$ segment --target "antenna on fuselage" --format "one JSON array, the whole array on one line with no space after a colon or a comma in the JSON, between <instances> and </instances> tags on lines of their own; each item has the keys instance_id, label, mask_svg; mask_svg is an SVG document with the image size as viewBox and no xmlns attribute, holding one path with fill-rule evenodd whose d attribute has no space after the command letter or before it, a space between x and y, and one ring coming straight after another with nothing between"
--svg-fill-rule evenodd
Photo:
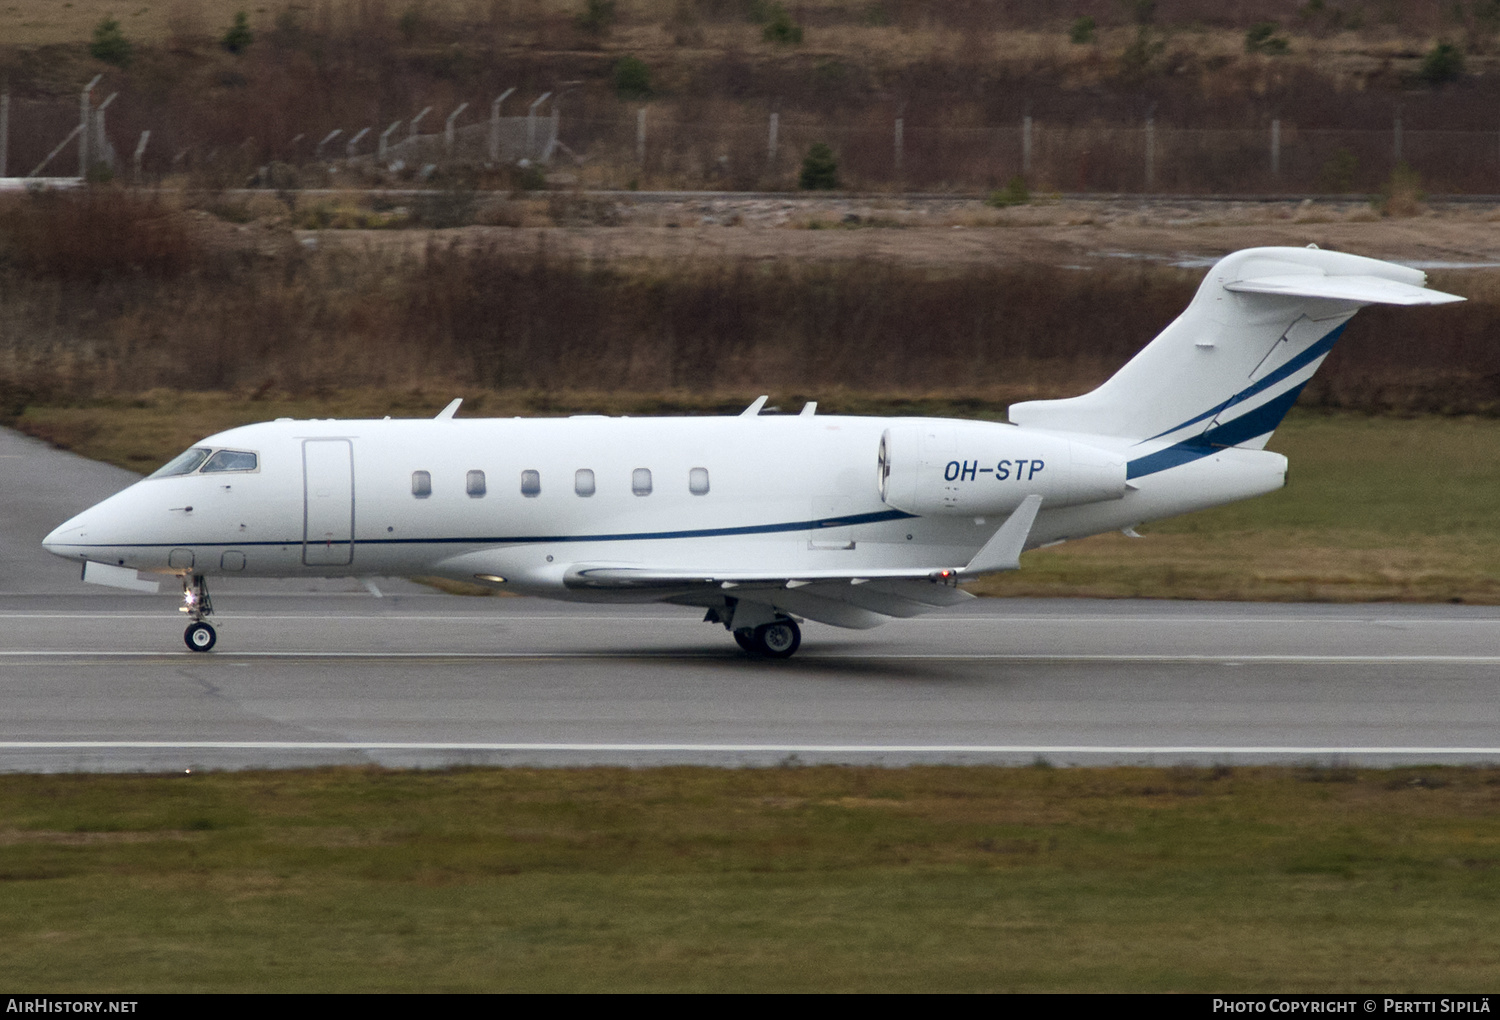
<instances>
[{"instance_id":1,"label":"antenna on fuselage","mask_svg":"<svg viewBox=\"0 0 1500 1020\"><path fill-rule=\"evenodd\" d=\"M761 395L754 401L742 412L740 416L757 416L768 401L768 395Z\"/></svg>"},{"instance_id":2,"label":"antenna on fuselage","mask_svg":"<svg viewBox=\"0 0 1500 1020\"><path fill-rule=\"evenodd\" d=\"M817 406L818 406L817 401L808 401L803 407L800 412L800 416L811 416L815 415Z\"/></svg>"},{"instance_id":3,"label":"antenna on fuselage","mask_svg":"<svg viewBox=\"0 0 1500 1020\"><path fill-rule=\"evenodd\" d=\"M455 398L435 416L435 420L453 419L456 413L463 401L463 398Z\"/></svg>"}]
</instances>

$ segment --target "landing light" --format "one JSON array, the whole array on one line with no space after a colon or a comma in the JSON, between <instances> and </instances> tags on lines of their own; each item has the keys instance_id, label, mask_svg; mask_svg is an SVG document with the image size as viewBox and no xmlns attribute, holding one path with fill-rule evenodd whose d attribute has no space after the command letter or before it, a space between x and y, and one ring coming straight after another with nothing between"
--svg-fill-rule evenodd
<instances>
[{"instance_id":1,"label":"landing light","mask_svg":"<svg viewBox=\"0 0 1500 1020\"><path fill-rule=\"evenodd\" d=\"M501 584L506 583L507 579L499 575L487 574L475 574L474 577L479 580L492 583Z\"/></svg>"}]
</instances>

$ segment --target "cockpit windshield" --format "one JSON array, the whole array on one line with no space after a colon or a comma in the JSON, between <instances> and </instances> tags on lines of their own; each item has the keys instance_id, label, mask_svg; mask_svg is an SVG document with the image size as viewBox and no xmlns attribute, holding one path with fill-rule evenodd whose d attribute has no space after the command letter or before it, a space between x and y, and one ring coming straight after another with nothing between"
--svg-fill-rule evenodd
<instances>
[{"instance_id":1,"label":"cockpit windshield","mask_svg":"<svg viewBox=\"0 0 1500 1020\"><path fill-rule=\"evenodd\" d=\"M258 470L258 454L254 452L223 449L215 451L210 448L196 447L188 450L148 477L155 478L189 475L196 472L202 473L249 472Z\"/></svg>"},{"instance_id":2,"label":"cockpit windshield","mask_svg":"<svg viewBox=\"0 0 1500 1020\"><path fill-rule=\"evenodd\" d=\"M157 478L190 474L198 469L208 458L211 452L208 448L191 448L172 460L151 475L150 478Z\"/></svg>"}]
</instances>

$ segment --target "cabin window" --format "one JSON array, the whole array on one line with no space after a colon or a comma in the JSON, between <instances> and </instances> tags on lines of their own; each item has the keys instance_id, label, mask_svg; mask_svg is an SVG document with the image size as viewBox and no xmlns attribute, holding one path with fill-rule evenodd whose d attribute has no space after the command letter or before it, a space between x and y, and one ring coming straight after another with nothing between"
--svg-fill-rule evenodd
<instances>
[{"instance_id":1,"label":"cabin window","mask_svg":"<svg viewBox=\"0 0 1500 1020\"><path fill-rule=\"evenodd\" d=\"M485 473L481 470L472 470L467 472L466 481L466 489L468 496L476 498L483 497L487 492Z\"/></svg>"},{"instance_id":2,"label":"cabin window","mask_svg":"<svg viewBox=\"0 0 1500 1020\"><path fill-rule=\"evenodd\" d=\"M209 456L211 451L207 448L193 448L186 451L153 473L150 477L155 478L190 474L198 469Z\"/></svg>"},{"instance_id":3,"label":"cabin window","mask_svg":"<svg viewBox=\"0 0 1500 1020\"><path fill-rule=\"evenodd\" d=\"M637 468L632 471L632 492L638 496L646 496L652 493L652 475L649 468Z\"/></svg>"},{"instance_id":4,"label":"cabin window","mask_svg":"<svg viewBox=\"0 0 1500 1020\"><path fill-rule=\"evenodd\" d=\"M242 472L250 472L258 469L258 456L254 452L230 450L225 449L214 453L201 468L201 473Z\"/></svg>"},{"instance_id":5,"label":"cabin window","mask_svg":"<svg viewBox=\"0 0 1500 1020\"><path fill-rule=\"evenodd\" d=\"M575 493L581 497L590 497L595 494L596 487L594 470L589 469L578 469L575 473Z\"/></svg>"},{"instance_id":6,"label":"cabin window","mask_svg":"<svg viewBox=\"0 0 1500 1020\"><path fill-rule=\"evenodd\" d=\"M425 498L430 496L432 491L430 472L423 470L419 470L412 473L412 494L418 498Z\"/></svg>"},{"instance_id":7,"label":"cabin window","mask_svg":"<svg viewBox=\"0 0 1500 1020\"><path fill-rule=\"evenodd\" d=\"M527 497L534 497L540 494L541 488L539 471L532 469L522 470L521 477L521 493Z\"/></svg>"},{"instance_id":8,"label":"cabin window","mask_svg":"<svg viewBox=\"0 0 1500 1020\"><path fill-rule=\"evenodd\" d=\"M690 470L689 479L689 487L691 494L700 496L708 493L710 489L709 474L707 468L697 467Z\"/></svg>"}]
</instances>

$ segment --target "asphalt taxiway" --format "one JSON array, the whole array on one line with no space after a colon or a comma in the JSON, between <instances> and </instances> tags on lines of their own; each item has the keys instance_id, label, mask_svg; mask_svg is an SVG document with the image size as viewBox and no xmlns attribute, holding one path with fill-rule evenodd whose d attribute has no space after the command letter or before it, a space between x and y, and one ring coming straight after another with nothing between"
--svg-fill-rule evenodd
<instances>
[{"instance_id":1,"label":"asphalt taxiway","mask_svg":"<svg viewBox=\"0 0 1500 1020\"><path fill-rule=\"evenodd\" d=\"M391 765L869 762L1229 763L1275 761L1331 763L1500 762L1500 608L1420 605L1353 606L1065 600L986 600L862 633L807 624L802 652L788 662L754 662L690 609L660 606L605 607L438 594L406 582L376 581L379 598L356 581L244 582L214 586L220 645L207 655L183 648L176 596L124 593L80 583L75 568L41 551L40 538L64 519L131 481L133 476L0 431L0 771L169 770L378 762Z\"/></svg>"}]
</instances>

